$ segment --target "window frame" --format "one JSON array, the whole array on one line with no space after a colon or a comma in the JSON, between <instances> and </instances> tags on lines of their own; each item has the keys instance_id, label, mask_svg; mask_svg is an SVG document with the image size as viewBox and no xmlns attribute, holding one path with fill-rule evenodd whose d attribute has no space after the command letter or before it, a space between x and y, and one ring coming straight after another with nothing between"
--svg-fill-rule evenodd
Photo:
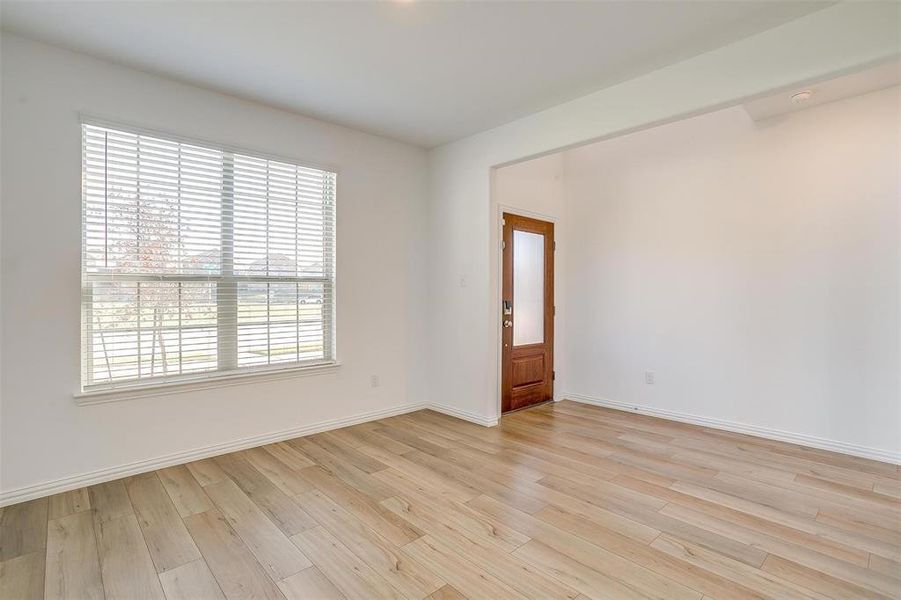
<instances>
[{"instance_id":1,"label":"window frame","mask_svg":"<svg viewBox=\"0 0 901 600\"><path fill-rule=\"evenodd\" d=\"M154 395L174 393L191 389L205 389L250 383L254 381L311 375L330 371L340 365L337 354L337 182L340 171L335 167L216 142L96 118L80 113L78 130L81 141L82 179L81 202L81 297L80 385L74 396L80 405ZM100 274L87 272L86 212L88 208L84 163L86 155L83 138L85 126L105 128L129 134L148 136L171 142L196 146L222 153L223 180L220 210L223 226L220 230L220 273L202 275L170 274L162 275ZM216 284L216 369L192 373L143 377L118 381L97 383L88 381L93 355L93 341L88 324L92 312L93 284L105 280L113 281L194 282L202 281ZM325 236L322 243L330 250L323 253L324 275L235 275L234 258L227 248L234 245L234 230L223 225L233 216L235 195L233 186L228 186L226 173L234 171L234 155L323 171L331 175L333 188L331 200L331 237ZM328 318L322 317L323 358L239 367L237 362L238 299L236 289L242 283L295 283L299 285L311 283L322 285L323 309L328 308ZM227 292L223 284L231 286L232 293ZM230 309L223 314L223 306Z\"/></svg>"}]
</instances>

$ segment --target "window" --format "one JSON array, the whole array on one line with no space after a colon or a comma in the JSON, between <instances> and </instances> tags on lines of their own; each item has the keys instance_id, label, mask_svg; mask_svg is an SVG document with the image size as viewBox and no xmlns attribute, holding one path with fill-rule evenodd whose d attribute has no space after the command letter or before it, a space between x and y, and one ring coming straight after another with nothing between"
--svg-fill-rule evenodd
<instances>
[{"instance_id":1,"label":"window","mask_svg":"<svg viewBox=\"0 0 901 600\"><path fill-rule=\"evenodd\" d=\"M204 378L254 370L334 362L335 173L214 146L83 123L82 389L86 391Z\"/></svg>"}]
</instances>

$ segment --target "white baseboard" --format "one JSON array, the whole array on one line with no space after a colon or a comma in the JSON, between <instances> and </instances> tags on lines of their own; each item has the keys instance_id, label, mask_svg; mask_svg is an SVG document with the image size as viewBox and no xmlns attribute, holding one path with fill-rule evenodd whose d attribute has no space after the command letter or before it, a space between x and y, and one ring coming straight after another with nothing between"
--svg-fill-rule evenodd
<instances>
[{"instance_id":1,"label":"white baseboard","mask_svg":"<svg viewBox=\"0 0 901 600\"><path fill-rule=\"evenodd\" d=\"M372 411L236 440L90 472L6 491L0 493L0 507L171 466L276 442L424 409L429 409L483 426L492 427L497 425L498 417L489 417L439 404L418 403ZM654 408L640 407L602 398L578 394L562 394L554 400L564 399L704 426L808 446L895 464L901 464L901 454L822 438Z\"/></svg>"},{"instance_id":2,"label":"white baseboard","mask_svg":"<svg viewBox=\"0 0 901 600\"><path fill-rule=\"evenodd\" d=\"M728 431L806 446L898 465L901 464L901 453L802 434L736 422L700 416L650 407L643 407L598 397L569 393L562 396L577 402L646 415Z\"/></svg>"},{"instance_id":3,"label":"white baseboard","mask_svg":"<svg viewBox=\"0 0 901 600\"><path fill-rule=\"evenodd\" d=\"M0 493L0 507L142 473L240 450L339 428L428 408L429 404L419 403L366 412L347 417L323 421L316 423L236 440L99 470L6 491Z\"/></svg>"},{"instance_id":4,"label":"white baseboard","mask_svg":"<svg viewBox=\"0 0 901 600\"><path fill-rule=\"evenodd\" d=\"M446 405L438 404L431 404L426 408L451 416L480 425L487 427L492 427L498 425L498 417L487 417L467 411L463 411Z\"/></svg>"}]
</instances>

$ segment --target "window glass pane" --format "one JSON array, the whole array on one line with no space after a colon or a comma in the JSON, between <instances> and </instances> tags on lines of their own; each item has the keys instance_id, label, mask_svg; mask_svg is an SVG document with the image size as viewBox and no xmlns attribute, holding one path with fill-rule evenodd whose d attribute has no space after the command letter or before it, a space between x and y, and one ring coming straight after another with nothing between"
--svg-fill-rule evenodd
<instances>
[{"instance_id":1,"label":"window glass pane","mask_svg":"<svg viewBox=\"0 0 901 600\"><path fill-rule=\"evenodd\" d=\"M322 284L308 283L243 283L238 286L238 367L310 360L324 358L324 315L329 311L323 307L324 299Z\"/></svg>"},{"instance_id":2,"label":"window glass pane","mask_svg":"<svg viewBox=\"0 0 901 600\"><path fill-rule=\"evenodd\" d=\"M217 369L217 319L214 284L207 282L172 283L168 282L96 282L91 285L91 352L88 358L91 366L91 380L98 383L115 380L156 378Z\"/></svg>"},{"instance_id":3,"label":"window glass pane","mask_svg":"<svg viewBox=\"0 0 901 600\"><path fill-rule=\"evenodd\" d=\"M325 356L326 331L323 324L331 321L331 301L325 291L323 283L300 283L299 288L299 325L298 329L299 355L299 360L314 360Z\"/></svg>"},{"instance_id":4,"label":"window glass pane","mask_svg":"<svg viewBox=\"0 0 901 600\"><path fill-rule=\"evenodd\" d=\"M264 365L268 363L268 284L264 283L240 283L238 287L238 366Z\"/></svg>"},{"instance_id":5,"label":"window glass pane","mask_svg":"<svg viewBox=\"0 0 901 600\"><path fill-rule=\"evenodd\" d=\"M248 156L234 155L234 269L237 274L292 276L314 276L327 274L328 254L330 250L330 231L333 226L332 207L329 201L333 188L333 174Z\"/></svg>"},{"instance_id":6,"label":"window glass pane","mask_svg":"<svg viewBox=\"0 0 901 600\"><path fill-rule=\"evenodd\" d=\"M513 328L513 342L515 346L544 342L544 236L536 233L513 230L513 305L514 309Z\"/></svg>"},{"instance_id":7,"label":"window glass pane","mask_svg":"<svg viewBox=\"0 0 901 600\"><path fill-rule=\"evenodd\" d=\"M85 201L85 268L90 272L142 273L146 274L219 272L220 266L220 198L222 185L221 152L124 132L85 127L85 149L83 182Z\"/></svg>"}]
</instances>

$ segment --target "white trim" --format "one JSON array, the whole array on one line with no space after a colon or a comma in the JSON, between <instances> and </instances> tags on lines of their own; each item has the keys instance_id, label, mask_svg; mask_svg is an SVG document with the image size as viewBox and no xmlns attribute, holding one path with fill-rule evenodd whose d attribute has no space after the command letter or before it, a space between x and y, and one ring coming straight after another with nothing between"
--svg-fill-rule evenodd
<instances>
[{"instance_id":1,"label":"white trim","mask_svg":"<svg viewBox=\"0 0 901 600\"><path fill-rule=\"evenodd\" d=\"M498 425L498 416L489 417L439 404L418 403L378 410L245 438L171 454L19 488L0 493L0 507L171 466L289 439L425 409L431 410L483 426L492 427ZM873 448L789 432L654 408L637 406L582 394L563 393L554 400L568 399L578 402L647 415L812 447L894 464L901 464L901 454Z\"/></svg>"},{"instance_id":2,"label":"white trim","mask_svg":"<svg viewBox=\"0 0 901 600\"><path fill-rule=\"evenodd\" d=\"M339 428L428 408L426 403L403 405L386 409L365 412L355 415L244 438L130 463L15 489L0 493L0 507L142 473L240 450Z\"/></svg>"},{"instance_id":3,"label":"white trim","mask_svg":"<svg viewBox=\"0 0 901 600\"><path fill-rule=\"evenodd\" d=\"M498 423L498 416L488 417L467 411L464 411L447 405L437 404L432 404L425 407L437 412L486 427L495 427Z\"/></svg>"},{"instance_id":4,"label":"white trim","mask_svg":"<svg viewBox=\"0 0 901 600\"><path fill-rule=\"evenodd\" d=\"M722 430L739 433L815 448L892 464L901 465L901 453L803 434L719 419L699 416L675 411L634 405L593 396L569 393L563 394L563 398L586 404L594 405L623 411L632 412Z\"/></svg>"},{"instance_id":5,"label":"white trim","mask_svg":"<svg viewBox=\"0 0 901 600\"><path fill-rule=\"evenodd\" d=\"M0 493L0 507L55 494L167 467L285 440L340 428L425 409L429 409L486 427L496 426L499 419L486 417L444 405L433 405L426 403L416 403L361 413L347 417L333 419L265 434L257 435L117 466L5 491ZM228 386L242 383L222 383ZM175 393L167 390L159 393ZM105 401L99 400L90 403Z\"/></svg>"},{"instance_id":6,"label":"white trim","mask_svg":"<svg viewBox=\"0 0 901 600\"><path fill-rule=\"evenodd\" d=\"M213 371L211 375L178 381L168 381L105 389L89 390L74 394L75 403L80 406L122 401L233 386L267 381L301 377L323 374L336 371L342 363L336 361L327 363L271 369L263 369L223 374L221 371Z\"/></svg>"},{"instance_id":7,"label":"white trim","mask_svg":"<svg viewBox=\"0 0 901 600\"><path fill-rule=\"evenodd\" d=\"M500 232L502 233L503 229L502 217L504 213L509 213L515 215L548 222L552 223L556 225L559 221L559 217L535 211L520 208L509 204L498 202L497 205L498 209L499 221L501 224Z\"/></svg>"}]
</instances>

